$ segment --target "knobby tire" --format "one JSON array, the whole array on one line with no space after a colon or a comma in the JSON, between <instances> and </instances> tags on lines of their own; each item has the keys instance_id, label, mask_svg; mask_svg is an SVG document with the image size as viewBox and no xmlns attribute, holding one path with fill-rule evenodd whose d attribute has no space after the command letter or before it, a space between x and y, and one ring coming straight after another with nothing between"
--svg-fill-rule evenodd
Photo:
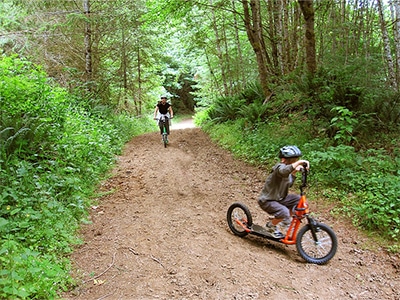
<instances>
[{"instance_id":1,"label":"knobby tire","mask_svg":"<svg viewBox=\"0 0 400 300\"><path fill-rule=\"evenodd\" d=\"M241 225L237 223L237 219L238 220L249 227L253 225L252 217L248 208L244 204L237 202L232 204L229 208L227 212L227 222L229 227L234 234L238 236L243 237L247 235L248 233Z\"/></svg>"},{"instance_id":2,"label":"knobby tire","mask_svg":"<svg viewBox=\"0 0 400 300\"><path fill-rule=\"evenodd\" d=\"M163 134L163 140L164 148L168 147L167 146L167 138L166 134Z\"/></svg>"},{"instance_id":3,"label":"knobby tire","mask_svg":"<svg viewBox=\"0 0 400 300\"><path fill-rule=\"evenodd\" d=\"M335 254L337 250L338 243L337 238L333 230L328 226L322 223L315 223L317 241L314 240L312 232L311 225L307 224L299 230L297 234L296 243L297 250L300 256L306 261L310 263L322 265L327 263Z\"/></svg>"},{"instance_id":4,"label":"knobby tire","mask_svg":"<svg viewBox=\"0 0 400 300\"><path fill-rule=\"evenodd\" d=\"M164 122L163 125L163 132L162 136L164 147L165 148L167 147L168 141L168 136L166 130L166 126Z\"/></svg>"}]
</instances>

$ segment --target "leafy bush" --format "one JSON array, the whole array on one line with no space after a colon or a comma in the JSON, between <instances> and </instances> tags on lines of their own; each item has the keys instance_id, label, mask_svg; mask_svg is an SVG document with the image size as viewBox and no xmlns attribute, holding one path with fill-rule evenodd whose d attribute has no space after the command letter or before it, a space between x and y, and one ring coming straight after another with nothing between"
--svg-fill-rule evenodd
<instances>
[{"instance_id":1,"label":"leafy bush","mask_svg":"<svg viewBox=\"0 0 400 300\"><path fill-rule=\"evenodd\" d=\"M299 146L302 150L306 159L310 160L312 173L310 184L323 187L325 196L328 200L337 201L337 211L346 212L353 220L354 224L366 229L376 231L388 239L399 240L400 218L400 183L398 179L400 172L400 148L395 148L393 158L384 150L357 151L354 147L346 145L333 145L331 140L326 138L314 138L310 135L312 122L298 118L292 120L284 119L266 124L261 124L250 129L245 127L243 119L218 124L214 124L204 127L211 137L236 155L252 163L272 165L276 163L279 148L286 144L294 144Z\"/></svg>"},{"instance_id":2,"label":"leafy bush","mask_svg":"<svg viewBox=\"0 0 400 300\"><path fill-rule=\"evenodd\" d=\"M196 126L206 126L209 121L210 123L210 119L208 114L208 110L204 109L197 111L194 117L194 122Z\"/></svg>"},{"instance_id":3,"label":"leafy bush","mask_svg":"<svg viewBox=\"0 0 400 300\"><path fill-rule=\"evenodd\" d=\"M261 103L264 101L265 97L261 86L258 81L247 85L243 92L241 92L239 97L246 100L246 104L255 103Z\"/></svg>"},{"instance_id":4,"label":"leafy bush","mask_svg":"<svg viewBox=\"0 0 400 300\"><path fill-rule=\"evenodd\" d=\"M250 128L259 126L260 124L274 122L275 118L290 117L305 119L300 115L304 114L304 108L308 106L309 99L289 91L281 89L283 87L276 87L277 93L271 100L264 103L264 98L261 88L258 84L251 84L241 93L237 96L223 97L217 98L208 109L202 112L204 123L205 125L208 119L214 123L219 123L241 119L245 126Z\"/></svg>"},{"instance_id":5,"label":"leafy bush","mask_svg":"<svg viewBox=\"0 0 400 300\"><path fill-rule=\"evenodd\" d=\"M349 64L335 64L324 68L320 68L316 76L312 78L305 76L297 77L294 92L299 92L309 98L306 108L308 114L320 127L324 127L328 137L342 138L346 137L348 141L341 141L349 144L357 138L360 142L369 140L371 133L371 128L388 133L397 133L400 128L400 108L399 104L400 94L394 90L383 87L380 78L386 77L374 68L375 61L356 60ZM343 131L337 136L338 131L330 125L331 120L337 118L338 114L342 117L345 108L348 113L352 114L351 120L358 122L351 124L352 134L347 136L342 135ZM342 108L342 111L337 111L338 106ZM367 72L368 68L374 71Z\"/></svg>"},{"instance_id":6,"label":"leafy bush","mask_svg":"<svg viewBox=\"0 0 400 300\"><path fill-rule=\"evenodd\" d=\"M258 123L262 122L267 115L268 110L268 106L263 104L261 101L257 101L243 106L239 109L239 115L243 118L252 126Z\"/></svg>"},{"instance_id":7,"label":"leafy bush","mask_svg":"<svg viewBox=\"0 0 400 300\"><path fill-rule=\"evenodd\" d=\"M344 107L338 106L331 109L331 111L335 111L338 115L331 119L331 126L335 132L334 139L340 142L349 143L355 139L353 133L354 127L358 124L358 120L353 117L353 112Z\"/></svg>"},{"instance_id":8,"label":"leafy bush","mask_svg":"<svg viewBox=\"0 0 400 300\"><path fill-rule=\"evenodd\" d=\"M368 94L366 100L362 109L365 114L369 116L367 125L371 125L367 128L375 127L377 129L387 132L394 132L398 131L400 122L400 93L389 89L380 93Z\"/></svg>"},{"instance_id":9,"label":"leafy bush","mask_svg":"<svg viewBox=\"0 0 400 300\"><path fill-rule=\"evenodd\" d=\"M208 123L203 127L211 136L237 155L251 162L259 164L275 164L277 149L286 144L294 144L300 147L312 164L312 179L324 188L323 194L329 199L334 199L338 204L337 209L352 217L355 224L366 229L375 231L389 239L399 240L400 190L398 177L400 168L398 136L400 121L399 93L383 86L380 78L385 77L374 69L376 62L372 59L367 61L355 59L351 64L339 64L335 62L320 69L315 77L289 75L287 81L273 87L275 95L265 106L254 91L243 91L236 99L243 99L247 103L241 106L236 117L224 123Z\"/></svg>"},{"instance_id":10,"label":"leafy bush","mask_svg":"<svg viewBox=\"0 0 400 300\"><path fill-rule=\"evenodd\" d=\"M55 118L62 118L57 110L65 110L64 103L64 97L60 91L51 92L46 76L43 71L33 65L29 62L10 57L6 57L0 60L0 111L2 112L0 120L0 148L2 155L0 163L13 154L23 157L33 154L40 155L44 155L50 146L49 141L52 134L61 123ZM49 100L53 105L48 105Z\"/></svg>"},{"instance_id":11,"label":"leafy bush","mask_svg":"<svg viewBox=\"0 0 400 300\"><path fill-rule=\"evenodd\" d=\"M237 119L240 115L239 111L245 104L245 100L233 97L219 97L215 101L208 110L208 115L211 121L215 123L220 123L228 121Z\"/></svg>"},{"instance_id":12,"label":"leafy bush","mask_svg":"<svg viewBox=\"0 0 400 300\"><path fill-rule=\"evenodd\" d=\"M90 109L60 88L53 87L42 71L37 67L26 61L11 57L0 59L0 135L0 188L0 299L49 299L56 298L58 292L72 283L69 273L69 262L65 257L71 250L73 245L79 243L74 232L87 215L87 209L96 186L114 162L115 154L120 152L125 142L135 135L155 129L154 121L146 118L138 119L125 114L115 115L104 109Z\"/></svg>"}]
</instances>

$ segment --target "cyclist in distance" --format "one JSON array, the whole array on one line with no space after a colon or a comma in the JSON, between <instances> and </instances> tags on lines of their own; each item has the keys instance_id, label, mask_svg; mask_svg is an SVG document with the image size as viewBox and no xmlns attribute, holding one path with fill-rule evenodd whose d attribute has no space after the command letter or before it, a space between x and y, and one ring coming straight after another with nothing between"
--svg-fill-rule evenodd
<instances>
[{"instance_id":1,"label":"cyclist in distance","mask_svg":"<svg viewBox=\"0 0 400 300\"><path fill-rule=\"evenodd\" d=\"M167 97L165 96L161 96L161 101L159 101L155 108L154 113L154 118L155 120L159 120L158 124L160 129L160 133L162 134L162 122L160 122L160 118L163 115L167 117L168 121L164 123L166 124L166 129L168 136L170 133L169 126L169 120L174 117L173 116L173 110L171 105L167 101Z\"/></svg>"},{"instance_id":2,"label":"cyclist in distance","mask_svg":"<svg viewBox=\"0 0 400 300\"><path fill-rule=\"evenodd\" d=\"M297 146L289 145L280 149L279 154L280 161L274 166L266 180L265 184L258 199L258 202L261 208L269 214L275 217L266 224L267 231L274 237L279 238L285 236L278 229L277 225L281 222L285 233L290 224L293 211L300 199L300 195L296 194L289 194L289 189L293 184L296 178L296 173L302 169L305 162L307 165L307 171L310 166L309 161L298 159L303 155Z\"/></svg>"}]
</instances>

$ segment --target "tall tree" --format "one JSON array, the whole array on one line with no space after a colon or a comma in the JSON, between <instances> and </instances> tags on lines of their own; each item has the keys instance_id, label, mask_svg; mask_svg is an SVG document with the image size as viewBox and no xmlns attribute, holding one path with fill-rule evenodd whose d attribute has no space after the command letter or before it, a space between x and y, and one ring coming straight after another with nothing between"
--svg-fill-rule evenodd
<instances>
[{"instance_id":1,"label":"tall tree","mask_svg":"<svg viewBox=\"0 0 400 300\"><path fill-rule=\"evenodd\" d=\"M245 69L243 68L244 64L244 61L242 47L242 43L240 37L239 31L239 27L238 14L236 8L236 0L232 0L232 4L234 23L235 35L234 33L235 38L235 42L238 56L236 60L236 75L237 73L235 88L236 86L235 92L238 93L245 86L246 82L246 75L244 71ZM242 85L239 83L242 82Z\"/></svg>"},{"instance_id":2,"label":"tall tree","mask_svg":"<svg viewBox=\"0 0 400 300\"><path fill-rule=\"evenodd\" d=\"M391 12L392 12L393 32L394 38L395 44L394 42L396 57L396 77L397 87L399 90L400 86L400 0L393 0L390 4Z\"/></svg>"},{"instance_id":3,"label":"tall tree","mask_svg":"<svg viewBox=\"0 0 400 300\"><path fill-rule=\"evenodd\" d=\"M384 16L382 0L377 0L377 4L379 13L381 29L382 33L382 41L383 39L385 57L387 64L388 75L389 79L389 83L393 88L397 89L396 75L395 73L393 60L390 45L386 22Z\"/></svg>"},{"instance_id":4,"label":"tall tree","mask_svg":"<svg viewBox=\"0 0 400 300\"><path fill-rule=\"evenodd\" d=\"M91 45L92 41L91 34L90 13L90 0L84 0L83 3L84 14L86 18L85 23L84 37L85 53L85 68L86 80L89 84L89 91L91 91L90 84L91 86L92 76L92 62Z\"/></svg>"},{"instance_id":5,"label":"tall tree","mask_svg":"<svg viewBox=\"0 0 400 300\"><path fill-rule=\"evenodd\" d=\"M224 90L224 95L229 95L228 83L226 74L226 70L225 66L227 62L228 58L228 57L224 55L222 47L222 44L223 40L221 36L220 38L220 30L218 29L216 15L215 10L212 4L213 4L213 0L209 0L210 2L211 9L212 23L212 27L214 31L215 37L215 44L217 56L219 60L219 63L221 67L221 74L222 82Z\"/></svg>"},{"instance_id":6,"label":"tall tree","mask_svg":"<svg viewBox=\"0 0 400 300\"><path fill-rule=\"evenodd\" d=\"M297 0L301 8L305 22L305 39L306 61L308 71L311 75L315 74L317 69L316 54L316 46L314 27L314 15L313 0Z\"/></svg>"},{"instance_id":7,"label":"tall tree","mask_svg":"<svg viewBox=\"0 0 400 300\"><path fill-rule=\"evenodd\" d=\"M248 0L242 0L242 2L244 13L244 22L248 38L256 56L257 63L259 75L260 84L263 90L265 97L266 101L270 99L273 93L269 87L269 76L272 74L268 66L271 66L271 61L266 50L266 47L263 34L263 28L261 15L260 0L250 0L250 4Z\"/></svg>"}]
</instances>

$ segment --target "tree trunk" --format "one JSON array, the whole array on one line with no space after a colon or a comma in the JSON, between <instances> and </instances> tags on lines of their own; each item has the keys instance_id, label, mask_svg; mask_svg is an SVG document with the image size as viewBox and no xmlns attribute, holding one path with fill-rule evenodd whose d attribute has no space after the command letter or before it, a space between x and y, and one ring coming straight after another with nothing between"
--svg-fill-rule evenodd
<instances>
[{"instance_id":1,"label":"tree trunk","mask_svg":"<svg viewBox=\"0 0 400 300\"><path fill-rule=\"evenodd\" d=\"M244 65L244 61L243 56L241 44L239 36L239 27L236 13L233 14L234 19L235 37L236 41L238 57L236 67L237 72L238 72L237 76L237 80L242 82L240 83L242 84L237 85L235 92L238 93L247 83L246 77L242 67ZM232 0L232 3L233 11L236 12L235 1L237 0Z\"/></svg>"},{"instance_id":2,"label":"tree trunk","mask_svg":"<svg viewBox=\"0 0 400 300\"><path fill-rule=\"evenodd\" d=\"M366 1L365 5L366 13L365 22L365 26L363 29L363 39L365 40L364 45L364 57L369 58L373 52L372 42L373 36L372 32L375 32L374 28L375 26L375 10L374 3L369 3L369 1Z\"/></svg>"},{"instance_id":3,"label":"tree trunk","mask_svg":"<svg viewBox=\"0 0 400 300\"><path fill-rule=\"evenodd\" d=\"M121 54L122 72L123 82L124 96L125 96L128 89L127 69L127 56L126 52L125 35L124 28L121 28L121 37L122 41L121 46Z\"/></svg>"},{"instance_id":4,"label":"tree trunk","mask_svg":"<svg viewBox=\"0 0 400 300\"><path fill-rule=\"evenodd\" d=\"M292 59L290 62L289 70L291 71L297 68L300 63L301 58L299 48L299 31L297 30L292 30L291 41L292 46L291 49L291 55ZM300 10L297 5L293 10L293 28L299 28L301 23L301 14Z\"/></svg>"},{"instance_id":5,"label":"tree trunk","mask_svg":"<svg viewBox=\"0 0 400 300\"><path fill-rule=\"evenodd\" d=\"M276 11L277 11L276 4L276 0L271 1L269 0L264 0L266 7L266 11L268 12L268 16L265 16L264 19L266 22L263 25L265 33L268 37L270 53L271 57L271 64L269 65L269 69L270 73L277 75L279 74L279 67L278 58L281 54L278 54L278 43L281 38L279 31L277 28Z\"/></svg>"},{"instance_id":6,"label":"tree trunk","mask_svg":"<svg viewBox=\"0 0 400 300\"><path fill-rule=\"evenodd\" d=\"M229 48L227 34L227 29L226 31L227 26L225 22L225 20L223 20L222 27L222 39L224 44L225 52L225 62L226 70L228 71L224 71L225 80L226 80L228 84L229 81L229 95L235 94L233 92L235 84L234 81L234 71L232 70L231 61L231 57L229 52ZM232 74L232 76L228 76L227 74Z\"/></svg>"},{"instance_id":7,"label":"tree trunk","mask_svg":"<svg viewBox=\"0 0 400 300\"><path fill-rule=\"evenodd\" d=\"M277 0L275 2L273 14L274 14L274 21L276 33L275 37L276 45L277 58L276 59L277 63L276 70L279 71L279 74L282 75L284 74L284 67L283 61L284 57L283 52L283 37L284 39L283 30L283 22L282 17L283 5L282 0Z\"/></svg>"},{"instance_id":8,"label":"tree trunk","mask_svg":"<svg viewBox=\"0 0 400 300\"><path fill-rule=\"evenodd\" d=\"M348 37L349 35L351 36L348 28L349 26L347 25L349 21L347 18L346 9L346 0L340 0L340 4L339 2L340 8L340 24L342 24L340 32L341 32L340 36L343 37L339 40L340 42L340 49L342 49L344 57L345 57L347 62L347 57L349 57L348 48L348 44L349 38L343 38L346 36Z\"/></svg>"},{"instance_id":9,"label":"tree trunk","mask_svg":"<svg viewBox=\"0 0 400 300\"><path fill-rule=\"evenodd\" d=\"M271 63L267 54L264 40L263 36L261 19L260 4L260 0L250 0L250 5L252 13L250 17L249 1L245 0L242 0L242 4L244 9L244 22L248 38L250 42L255 53L257 62L260 82L262 88L267 101L272 96L272 92L269 88L269 82L268 77L270 73L268 67Z\"/></svg>"},{"instance_id":10,"label":"tree trunk","mask_svg":"<svg viewBox=\"0 0 400 300\"><path fill-rule=\"evenodd\" d=\"M381 29L382 33L382 38L384 46L384 53L387 64L389 83L393 88L397 89L397 83L395 78L395 74L393 61L390 47L390 43L383 12L382 0L377 0L377 4L379 13Z\"/></svg>"},{"instance_id":11,"label":"tree trunk","mask_svg":"<svg viewBox=\"0 0 400 300\"><path fill-rule=\"evenodd\" d=\"M291 71L289 67L291 64L292 59L291 54L291 47L293 46L291 43L289 35L289 29L288 27L290 23L289 13L288 9L288 5L286 0L282 0L283 4L283 68L284 74L285 74Z\"/></svg>"},{"instance_id":12,"label":"tree trunk","mask_svg":"<svg viewBox=\"0 0 400 300\"><path fill-rule=\"evenodd\" d=\"M125 34L124 28L121 28L121 51L120 49L121 55L121 68L123 83L123 93L122 102L123 100L122 106L125 110L128 106L127 102L128 92L128 87L127 60ZM121 99L118 101L121 102Z\"/></svg>"},{"instance_id":13,"label":"tree trunk","mask_svg":"<svg viewBox=\"0 0 400 300\"><path fill-rule=\"evenodd\" d=\"M307 68L310 74L313 75L315 74L317 68L316 57L315 41L314 22L314 15L313 0L298 0L298 2L302 11L305 22L305 38L306 56L306 60Z\"/></svg>"},{"instance_id":14,"label":"tree trunk","mask_svg":"<svg viewBox=\"0 0 400 300\"><path fill-rule=\"evenodd\" d=\"M392 13L393 27L395 45L396 61L396 79L397 87L399 90L400 74L400 0L393 0L392 2L391 9L395 11L393 12Z\"/></svg>"},{"instance_id":15,"label":"tree trunk","mask_svg":"<svg viewBox=\"0 0 400 300\"><path fill-rule=\"evenodd\" d=\"M225 96L229 95L229 91L225 71L225 62L223 53L221 45L221 40L219 32L217 26L217 22L213 5L212 0L209 0L210 6L212 7L211 11L212 19L212 23L215 36L215 43L217 52L217 56L219 60L220 63L221 77L224 89L224 94Z\"/></svg>"},{"instance_id":16,"label":"tree trunk","mask_svg":"<svg viewBox=\"0 0 400 300\"><path fill-rule=\"evenodd\" d=\"M90 12L90 0L84 0L83 3L84 9L84 13L87 19L85 23L84 43L85 47L85 68L86 80L88 84L89 82L88 88L89 86L89 91L91 91L90 84L91 86L92 76L92 71L91 40L91 35Z\"/></svg>"}]
</instances>

